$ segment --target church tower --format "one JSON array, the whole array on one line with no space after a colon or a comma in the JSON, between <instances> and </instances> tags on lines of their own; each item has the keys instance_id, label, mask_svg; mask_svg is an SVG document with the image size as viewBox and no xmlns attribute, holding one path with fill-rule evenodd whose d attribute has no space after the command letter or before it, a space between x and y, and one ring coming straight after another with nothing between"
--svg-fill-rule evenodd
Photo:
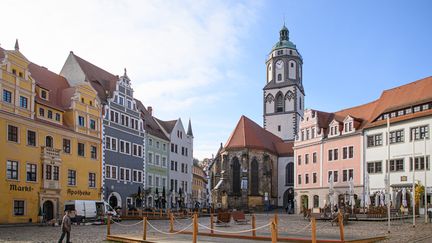
<instances>
[{"instance_id":1,"label":"church tower","mask_svg":"<svg viewBox=\"0 0 432 243\"><path fill-rule=\"evenodd\" d=\"M304 97L305 95L302 82L302 68L303 60L294 43L289 40L289 32L285 24L280 31L280 36L279 40L273 47L267 58L266 62L267 78L264 89L264 128L269 131L278 136L285 141L293 141L298 131L298 126L303 116L304 110Z\"/></svg>"}]
</instances>

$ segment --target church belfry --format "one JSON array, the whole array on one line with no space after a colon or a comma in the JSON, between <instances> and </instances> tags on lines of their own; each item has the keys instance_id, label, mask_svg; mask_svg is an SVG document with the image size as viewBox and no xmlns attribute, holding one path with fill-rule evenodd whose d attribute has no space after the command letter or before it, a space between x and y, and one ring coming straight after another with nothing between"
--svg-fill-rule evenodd
<instances>
[{"instance_id":1,"label":"church belfry","mask_svg":"<svg viewBox=\"0 0 432 243\"><path fill-rule=\"evenodd\" d=\"M269 131L278 136L285 141L293 141L298 131L298 125L303 116L304 106L304 97L305 95L302 82L302 68L303 60L294 43L289 40L289 31L284 24L279 33L280 34L279 41L273 47L266 60L267 79L264 89L264 95L263 99L264 105L264 128Z\"/></svg>"}]
</instances>

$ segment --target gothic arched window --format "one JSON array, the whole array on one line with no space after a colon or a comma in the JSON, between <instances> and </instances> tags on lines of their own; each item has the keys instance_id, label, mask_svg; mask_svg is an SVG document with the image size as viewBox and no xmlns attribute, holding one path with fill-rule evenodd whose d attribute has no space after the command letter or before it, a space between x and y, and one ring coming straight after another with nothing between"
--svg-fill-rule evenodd
<instances>
[{"instance_id":1,"label":"gothic arched window","mask_svg":"<svg viewBox=\"0 0 432 243\"><path fill-rule=\"evenodd\" d=\"M285 182L286 186L293 186L294 184L294 165L293 163L289 163L286 165L285 172Z\"/></svg>"},{"instance_id":2,"label":"gothic arched window","mask_svg":"<svg viewBox=\"0 0 432 243\"><path fill-rule=\"evenodd\" d=\"M282 94L280 92L276 97L276 101L275 103L276 107L275 111L278 112L283 112L284 110L284 99Z\"/></svg>"},{"instance_id":3,"label":"gothic arched window","mask_svg":"<svg viewBox=\"0 0 432 243\"><path fill-rule=\"evenodd\" d=\"M46 136L46 141L45 146L48 147L52 148L53 146L53 138L50 136Z\"/></svg>"},{"instance_id":4,"label":"gothic arched window","mask_svg":"<svg viewBox=\"0 0 432 243\"><path fill-rule=\"evenodd\" d=\"M277 80L280 81L282 81L282 74L279 73L277 76Z\"/></svg>"},{"instance_id":5,"label":"gothic arched window","mask_svg":"<svg viewBox=\"0 0 432 243\"><path fill-rule=\"evenodd\" d=\"M237 157L234 157L232 161L232 190L234 194L239 194L240 192L241 181L240 174L240 165L239 161Z\"/></svg>"},{"instance_id":6,"label":"gothic arched window","mask_svg":"<svg viewBox=\"0 0 432 243\"><path fill-rule=\"evenodd\" d=\"M258 195L259 193L259 172L258 163L256 159L257 158L254 158L251 163L251 180L250 184L251 192L252 195Z\"/></svg>"}]
</instances>

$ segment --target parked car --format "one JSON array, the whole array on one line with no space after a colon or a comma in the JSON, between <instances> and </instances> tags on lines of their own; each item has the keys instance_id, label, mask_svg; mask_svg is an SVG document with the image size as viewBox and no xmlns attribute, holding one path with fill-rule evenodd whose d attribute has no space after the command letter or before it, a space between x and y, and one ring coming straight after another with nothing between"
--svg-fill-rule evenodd
<instances>
[{"instance_id":1,"label":"parked car","mask_svg":"<svg viewBox=\"0 0 432 243\"><path fill-rule=\"evenodd\" d=\"M65 210L71 210L71 221L73 222L82 223L90 221L105 220L110 214L113 220L120 221L120 217L118 213L105 201L86 200L71 200L65 202Z\"/></svg>"}]
</instances>

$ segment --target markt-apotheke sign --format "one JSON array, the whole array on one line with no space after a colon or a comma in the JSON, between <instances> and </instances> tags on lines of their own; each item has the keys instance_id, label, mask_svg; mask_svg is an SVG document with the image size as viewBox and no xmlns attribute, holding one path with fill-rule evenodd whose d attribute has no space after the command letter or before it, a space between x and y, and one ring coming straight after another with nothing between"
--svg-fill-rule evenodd
<instances>
[{"instance_id":1,"label":"markt-apotheke sign","mask_svg":"<svg viewBox=\"0 0 432 243\"><path fill-rule=\"evenodd\" d=\"M9 190L12 191L17 191L28 192L32 192L34 189L30 186L20 186L15 184L11 184L9 187Z\"/></svg>"}]
</instances>

